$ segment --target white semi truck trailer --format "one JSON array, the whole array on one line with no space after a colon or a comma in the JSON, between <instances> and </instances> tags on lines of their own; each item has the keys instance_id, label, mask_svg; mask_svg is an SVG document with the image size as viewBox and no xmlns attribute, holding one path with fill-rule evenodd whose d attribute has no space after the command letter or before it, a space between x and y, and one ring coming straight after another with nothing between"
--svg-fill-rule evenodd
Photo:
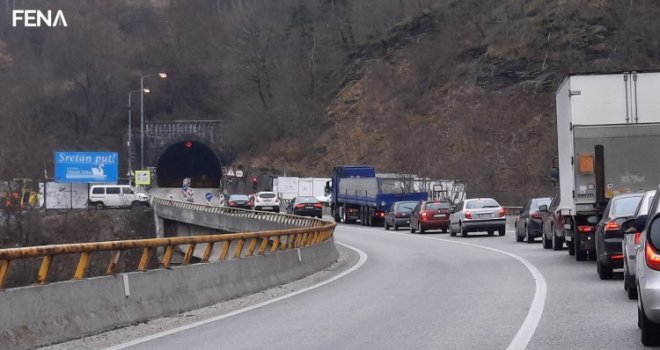
<instances>
[{"instance_id":1,"label":"white semi truck trailer","mask_svg":"<svg viewBox=\"0 0 660 350\"><path fill-rule=\"evenodd\" d=\"M609 74L574 74L565 78L556 93L557 134L558 138L558 169L553 169L555 180L558 174L560 198L559 210L564 223L563 235L571 255L575 255L577 260L585 260L587 256L594 257L594 229L597 221L611 197L621 193L655 189L660 182L660 154L657 150L660 146L660 72L625 72Z\"/></svg>"}]
</instances>

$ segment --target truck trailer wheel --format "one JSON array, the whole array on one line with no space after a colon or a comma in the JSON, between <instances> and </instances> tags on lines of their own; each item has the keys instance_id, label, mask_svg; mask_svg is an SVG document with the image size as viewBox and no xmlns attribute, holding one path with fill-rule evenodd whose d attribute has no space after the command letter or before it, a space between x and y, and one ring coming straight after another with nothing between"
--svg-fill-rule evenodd
<instances>
[{"instance_id":1,"label":"truck trailer wheel","mask_svg":"<svg viewBox=\"0 0 660 350\"><path fill-rule=\"evenodd\" d=\"M574 252L574 256L575 254L576 261L585 261L587 258L587 251L585 250L580 249L580 245L579 242L573 242Z\"/></svg>"},{"instance_id":2,"label":"truck trailer wheel","mask_svg":"<svg viewBox=\"0 0 660 350\"><path fill-rule=\"evenodd\" d=\"M605 266L599 261L597 261L597 271L600 279L603 280L608 280L612 278L613 276L613 270L611 267Z\"/></svg>"}]
</instances>

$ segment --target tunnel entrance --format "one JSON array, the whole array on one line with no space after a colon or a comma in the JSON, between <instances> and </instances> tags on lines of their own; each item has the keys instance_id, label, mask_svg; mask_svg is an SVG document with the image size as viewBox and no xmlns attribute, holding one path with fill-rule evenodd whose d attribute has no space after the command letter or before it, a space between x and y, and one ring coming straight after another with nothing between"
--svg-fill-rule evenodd
<instances>
[{"instance_id":1,"label":"tunnel entrance","mask_svg":"<svg viewBox=\"0 0 660 350\"><path fill-rule=\"evenodd\" d=\"M222 173L220 161L215 153L207 146L201 142L191 141L184 141L170 145L160 157L157 164L157 182L159 187L181 187L184 178L188 177L191 178L191 186L198 188L218 188L220 184Z\"/></svg>"}]
</instances>

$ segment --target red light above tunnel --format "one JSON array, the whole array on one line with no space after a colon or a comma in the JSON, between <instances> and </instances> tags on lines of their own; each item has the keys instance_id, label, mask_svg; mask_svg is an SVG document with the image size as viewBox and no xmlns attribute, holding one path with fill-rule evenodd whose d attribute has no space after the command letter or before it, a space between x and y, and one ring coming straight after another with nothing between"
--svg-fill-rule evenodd
<instances>
[{"instance_id":1,"label":"red light above tunnel","mask_svg":"<svg viewBox=\"0 0 660 350\"><path fill-rule=\"evenodd\" d=\"M191 148L192 146L192 141L188 140L189 141L186 141L184 145L185 145L186 148Z\"/></svg>"}]
</instances>

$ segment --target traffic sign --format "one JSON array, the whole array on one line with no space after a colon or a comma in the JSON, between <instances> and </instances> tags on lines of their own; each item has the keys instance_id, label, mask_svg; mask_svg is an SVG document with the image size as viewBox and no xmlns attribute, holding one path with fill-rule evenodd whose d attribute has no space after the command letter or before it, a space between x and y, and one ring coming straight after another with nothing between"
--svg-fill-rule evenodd
<instances>
[{"instance_id":1,"label":"traffic sign","mask_svg":"<svg viewBox=\"0 0 660 350\"><path fill-rule=\"evenodd\" d=\"M205 194L205 198L208 199L206 200L210 202L213 197L213 194L211 192L208 192Z\"/></svg>"},{"instance_id":2,"label":"traffic sign","mask_svg":"<svg viewBox=\"0 0 660 350\"><path fill-rule=\"evenodd\" d=\"M243 177L244 174L242 170L238 170L235 172L235 176L240 178Z\"/></svg>"}]
</instances>

